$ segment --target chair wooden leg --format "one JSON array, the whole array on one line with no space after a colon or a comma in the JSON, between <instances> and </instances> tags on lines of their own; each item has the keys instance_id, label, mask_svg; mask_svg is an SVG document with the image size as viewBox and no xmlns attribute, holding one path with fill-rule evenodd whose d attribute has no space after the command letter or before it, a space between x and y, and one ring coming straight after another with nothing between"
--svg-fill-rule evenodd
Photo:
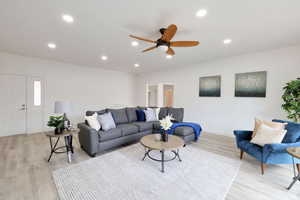
<instances>
[{"instance_id":1,"label":"chair wooden leg","mask_svg":"<svg viewBox=\"0 0 300 200\"><path fill-rule=\"evenodd\" d=\"M300 173L300 164L296 164L299 175Z\"/></svg>"},{"instance_id":2,"label":"chair wooden leg","mask_svg":"<svg viewBox=\"0 0 300 200\"><path fill-rule=\"evenodd\" d=\"M242 160L243 159L244 151L241 150L240 155L240 159Z\"/></svg>"},{"instance_id":3,"label":"chair wooden leg","mask_svg":"<svg viewBox=\"0 0 300 200\"><path fill-rule=\"evenodd\" d=\"M262 175L264 175L265 167L266 169L266 164L265 164L261 162L261 171Z\"/></svg>"}]
</instances>

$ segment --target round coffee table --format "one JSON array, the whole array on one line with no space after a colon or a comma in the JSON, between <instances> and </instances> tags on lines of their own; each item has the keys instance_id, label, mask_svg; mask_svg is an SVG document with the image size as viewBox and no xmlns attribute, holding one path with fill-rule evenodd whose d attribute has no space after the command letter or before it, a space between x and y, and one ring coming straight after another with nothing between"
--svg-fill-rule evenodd
<instances>
[{"instance_id":1,"label":"round coffee table","mask_svg":"<svg viewBox=\"0 0 300 200\"><path fill-rule=\"evenodd\" d=\"M294 184L298 181L300 181L300 164L296 164L297 172L298 170L298 176L295 169L295 165L294 158L300 159L300 147L289 147L291 148L287 148L287 153L291 155L293 159L293 163L294 175L292 183L289 185L287 189L290 190Z\"/></svg>"},{"instance_id":2,"label":"round coffee table","mask_svg":"<svg viewBox=\"0 0 300 200\"><path fill-rule=\"evenodd\" d=\"M177 157L180 162L182 160L181 159L179 155L179 148L180 148L184 146L184 140L177 136L171 135L168 136L168 141L164 142L160 140L160 134L150 134L152 135L148 135L141 138L140 142L145 148L145 152L144 156L142 160L145 160L146 156L152 160L159 162L161 162L161 172L164 172L164 163L176 159ZM161 159L158 159L151 156L150 153L152 150L160 151L161 155ZM169 151L173 153L174 155L173 157L169 159L165 159L165 151Z\"/></svg>"}]
</instances>

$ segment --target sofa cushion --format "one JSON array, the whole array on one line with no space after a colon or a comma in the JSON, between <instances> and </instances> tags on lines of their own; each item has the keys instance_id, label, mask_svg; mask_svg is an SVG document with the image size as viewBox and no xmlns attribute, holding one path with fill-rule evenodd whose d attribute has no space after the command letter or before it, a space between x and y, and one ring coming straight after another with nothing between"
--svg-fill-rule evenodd
<instances>
[{"instance_id":1,"label":"sofa cushion","mask_svg":"<svg viewBox=\"0 0 300 200\"><path fill-rule=\"evenodd\" d=\"M160 120L164 118L168 115L168 108L166 107L162 107L164 108L160 108L159 115L158 114L159 120Z\"/></svg>"},{"instance_id":2,"label":"sofa cushion","mask_svg":"<svg viewBox=\"0 0 300 200\"><path fill-rule=\"evenodd\" d=\"M133 107L129 108L126 108L126 112L127 116L129 122L133 122L137 121L137 113L136 112L137 108Z\"/></svg>"},{"instance_id":3,"label":"sofa cushion","mask_svg":"<svg viewBox=\"0 0 300 200\"><path fill-rule=\"evenodd\" d=\"M132 124L138 127L138 128L140 132L143 131L149 130L153 129L153 123L151 122L133 122Z\"/></svg>"},{"instance_id":4,"label":"sofa cushion","mask_svg":"<svg viewBox=\"0 0 300 200\"><path fill-rule=\"evenodd\" d=\"M104 110L94 111L86 111L86 116L90 116L94 114L96 111L98 115L104 114L106 111L106 109L102 109Z\"/></svg>"},{"instance_id":5,"label":"sofa cushion","mask_svg":"<svg viewBox=\"0 0 300 200\"><path fill-rule=\"evenodd\" d=\"M90 116L85 116L85 119L90 127L98 131L101 129L101 125L98 119L98 116L96 112L92 115Z\"/></svg>"},{"instance_id":6,"label":"sofa cushion","mask_svg":"<svg viewBox=\"0 0 300 200\"><path fill-rule=\"evenodd\" d=\"M136 111L137 117L137 121L141 122L146 121L146 117L144 111L144 110L139 109L137 110Z\"/></svg>"},{"instance_id":7,"label":"sofa cushion","mask_svg":"<svg viewBox=\"0 0 300 200\"><path fill-rule=\"evenodd\" d=\"M117 138L122 137L122 130L119 128L114 128L112 129L111 129L107 131L100 131L98 132L99 136L99 141L101 142L114 139Z\"/></svg>"},{"instance_id":8,"label":"sofa cushion","mask_svg":"<svg viewBox=\"0 0 300 200\"><path fill-rule=\"evenodd\" d=\"M283 123L287 123L286 127L284 128L288 131L287 132L282 142L285 143L294 143L299 141L300 139L300 124L298 123L287 121L274 119L274 120L271 121Z\"/></svg>"},{"instance_id":9,"label":"sofa cushion","mask_svg":"<svg viewBox=\"0 0 300 200\"><path fill-rule=\"evenodd\" d=\"M118 127L117 128L121 129L122 131L122 135L124 136L133 134L138 133L138 129L139 131L138 127L132 124L120 124L116 126Z\"/></svg>"},{"instance_id":10,"label":"sofa cushion","mask_svg":"<svg viewBox=\"0 0 300 200\"><path fill-rule=\"evenodd\" d=\"M174 132L176 135L185 136L189 135L194 134L194 131L192 127L182 126L175 128L175 131Z\"/></svg>"},{"instance_id":11,"label":"sofa cushion","mask_svg":"<svg viewBox=\"0 0 300 200\"><path fill-rule=\"evenodd\" d=\"M261 124L257 129L256 134L252 139L250 142L256 144L260 146L264 146L266 144L281 143L286 133L286 130L278 129L273 128L268 126L264 124Z\"/></svg>"},{"instance_id":12,"label":"sofa cushion","mask_svg":"<svg viewBox=\"0 0 300 200\"><path fill-rule=\"evenodd\" d=\"M127 109L123 108L121 109L107 109L107 111L112 113L113 118L116 124L128 123L129 122L127 117L126 110Z\"/></svg>"},{"instance_id":13,"label":"sofa cushion","mask_svg":"<svg viewBox=\"0 0 300 200\"><path fill-rule=\"evenodd\" d=\"M146 109L148 110L144 110L145 116L146 116L146 120L147 122L156 121L158 120L156 116L155 110L151 108Z\"/></svg>"},{"instance_id":14,"label":"sofa cushion","mask_svg":"<svg viewBox=\"0 0 300 200\"><path fill-rule=\"evenodd\" d=\"M160 123L159 121L154 121L152 123L153 125L153 129L157 131L161 130Z\"/></svg>"},{"instance_id":15,"label":"sofa cushion","mask_svg":"<svg viewBox=\"0 0 300 200\"><path fill-rule=\"evenodd\" d=\"M116 128L116 125L114 121L111 113L109 112L98 116L98 120L100 123L102 127L102 130L107 131L110 129L115 128Z\"/></svg>"},{"instance_id":16,"label":"sofa cushion","mask_svg":"<svg viewBox=\"0 0 300 200\"><path fill-rule=\"evenodd\" d=\"M182 122L183 121L184 113L184 109L182 108L168 108L168 115L171 115L174 119L174 120L178 122Z\"/></svg>"},{"instance_id":17,"label":"sofa cushion","mask_svg":"<svg viewBox=\"0 0 300 200\"><path fill-rule=\"evenodd\" d=\"M275 122L272 121L272 122L267 121L263 120L262 120L255 118L255 126L253 131L252 138L255 137L256 134L260 126L264 124L265 125L272 128L282 130L284 130L286 125L287 125L287 123Z\"/></svg>"}]
</instances>

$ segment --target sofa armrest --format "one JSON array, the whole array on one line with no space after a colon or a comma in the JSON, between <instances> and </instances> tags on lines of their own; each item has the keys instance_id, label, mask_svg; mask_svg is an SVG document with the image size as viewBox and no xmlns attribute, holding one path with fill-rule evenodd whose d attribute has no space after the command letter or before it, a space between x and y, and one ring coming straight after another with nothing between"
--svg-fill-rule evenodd
<instances>
[{"instance_id":1,"label":"sofa armrest","mask_svg":"<svg viewBox=\"0 0 300 200\"><path fill-rule=\"evenodd\" d=\"M234 134L238 142L239 141L245 140L249 141L251 140L253 131L245 130L234 130Z\"/></svg>"},{"instance_id":2,"label":"sofa armrest","mask_svg":"<svg viewBox=\"0 0 300 200\"><path fill-rule=\"evenodd\" d=\"M263 150L264 148L264 152L269 152L286 153L286 149L290 147L300 147L300 142L295 142L297 143L288 143L272 144L268 144L264 145Z\"/></svg>"},{"instance_id":3,"label":"sofa armrest","mask_svg":"<svg viewBox=\"0 0 300 200\"><path fill-rule=\"evenodd\" d=\"M98 145L99 137L98 132L94 129L90 127L84 123L80 123L77 125L80 131L79 131L78 135L80 144L83 149L91 156L95 156L95 155L98 151Z\"/></svg>"}]
</instances>

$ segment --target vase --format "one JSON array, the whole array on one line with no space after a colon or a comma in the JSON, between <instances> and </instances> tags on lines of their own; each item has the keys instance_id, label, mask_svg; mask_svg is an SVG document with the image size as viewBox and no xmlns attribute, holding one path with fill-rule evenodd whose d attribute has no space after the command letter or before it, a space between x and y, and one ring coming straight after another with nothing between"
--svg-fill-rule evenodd
<instances>
[{"instance_id":1,"label":"vase","mask_svg":"<svg viewBox=\"0 0 300 200\"><path fill-rule=\"evenodd\" d=\"M167 131L163 130L161 133L161 141L166 142L168 141L168 135Z\"/></svg>"}]
</instances>

